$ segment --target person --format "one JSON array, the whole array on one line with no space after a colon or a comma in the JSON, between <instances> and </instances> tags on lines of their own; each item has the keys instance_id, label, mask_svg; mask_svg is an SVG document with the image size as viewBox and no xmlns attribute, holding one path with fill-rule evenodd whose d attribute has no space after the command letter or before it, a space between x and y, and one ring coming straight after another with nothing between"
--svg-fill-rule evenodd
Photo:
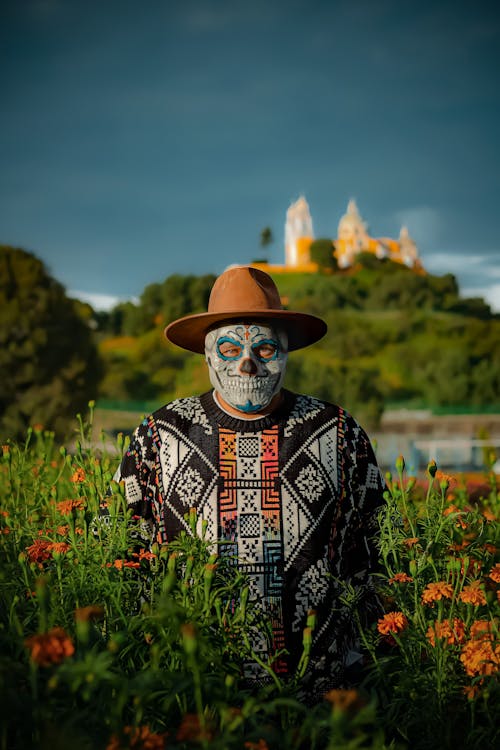
<instances>
[{"instance_id":1,"label":"person","mask_svg":"<svg viewBox=\"0 0 500 750\"><path fill-rule=\"evenodd\" d=\"M383 482L368 436L344 408L310 396L294 394L283 387L288 352L309 346L326 334L327 324L317 316L283 309L276 286L269 275L248 265L228 268L214 283L206 313L189 315L169 324L164 333L172 343L193 352L204 353L213 390L202 395L174 400L147 417L137 429L115 477L123 483L126 499L135 516L139 516L149 540L164 545L182 530L190 532L186 514L195 507L199 524L205 522L208 539L222 540L218 554L229 555L249 577L251 594L270 618L272 626L272 649L286 651L273 662L274 672L285 678L294 673L302 651L302 637L309 611L317 612L309 664L302 681L309 696L318 698L331 688L347 685L347 675L359 659L352 609L341 598L347 584L367 620L378 610L370 575L378 558L374 539L377 510L382 502ZM245 676L258 683L262 676L256 663ZM267 659L265 639L255 647L260 657Z\"/></svg>"}]
</instances>

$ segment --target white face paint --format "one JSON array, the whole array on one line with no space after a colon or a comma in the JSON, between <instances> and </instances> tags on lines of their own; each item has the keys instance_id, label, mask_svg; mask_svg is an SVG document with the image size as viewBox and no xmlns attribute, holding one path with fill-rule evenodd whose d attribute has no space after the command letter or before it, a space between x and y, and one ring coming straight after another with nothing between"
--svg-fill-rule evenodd
<instances>
[{"instance_id":1,"label":"white face paint","mask_svg":"<svg viewBox=\"0 0 500 750\"><path fill-rule=\"evenodd\" d=\"M260 323L233 323L210 331L205 337L205 354L212 386L228 404L242 412L249 413L257 412L267 407L275 395L280 391L285 373L288 353L287 348L288 344L286 333Z\"/></svg>"}]
</instances>

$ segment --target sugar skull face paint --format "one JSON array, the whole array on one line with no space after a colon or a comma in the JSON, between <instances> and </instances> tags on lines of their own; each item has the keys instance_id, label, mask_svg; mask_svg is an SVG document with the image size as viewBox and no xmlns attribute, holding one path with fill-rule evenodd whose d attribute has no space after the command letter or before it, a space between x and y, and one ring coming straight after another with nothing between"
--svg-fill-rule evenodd
<instances>
[{"instance_id":1,"label":"sugar skull face paint","mask_svg":"<svg viewBox=\"0 0 500 750\"><path fill-rule=\"evenodd\" d=\"M205 337L205 354L212 386L230 406L245 413L257 412L267 407L275 395L280 391L285 374L287 358L287 337L285 333L271 327L258 323L233 323L210 331Z\"/></svg>"}]
</instances>

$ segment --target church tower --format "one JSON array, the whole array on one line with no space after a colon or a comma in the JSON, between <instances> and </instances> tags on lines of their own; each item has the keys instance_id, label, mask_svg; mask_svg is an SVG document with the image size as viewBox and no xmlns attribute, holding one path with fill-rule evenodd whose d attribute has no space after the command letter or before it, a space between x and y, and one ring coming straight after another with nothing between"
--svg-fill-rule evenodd
<instances>
[{"instance_id":1,"label":"church tower","mask_svg":"<svg viewBox=\"0 0 500 750\"><path fill-rule=\"evenodd\" d=\"M309 247L311 242L314 238L312 219L307 201L303 195L287 209L285 228L285 265L288 267L295 267L309 263Z\"/></svg>"},{"instance_id":2,"label":"church tower","mask_svg":"<svg viewBox=\"0 0 500 750\"><path fill-rule=\"evenodd\" d=\"M348 204L346 213L341 217L338 227L338 236L337 249L339 268L345 268L352 265L356 254L369 247L369 238L367 227L360 214L355 200L351 199Z\"/></svg>"}]
</instances>

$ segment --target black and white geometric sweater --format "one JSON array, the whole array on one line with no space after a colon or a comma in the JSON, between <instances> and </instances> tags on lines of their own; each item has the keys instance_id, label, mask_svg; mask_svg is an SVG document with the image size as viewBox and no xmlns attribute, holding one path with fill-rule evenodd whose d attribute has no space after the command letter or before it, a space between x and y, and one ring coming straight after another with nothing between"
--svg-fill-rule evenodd
<instances>
[{"instance_id":1,"label":"black and white geometric sweater","mask_svg":"<svg viewBox=\"0 0 500 750\"><path fill-rule=\"evenodd\" d=\"M169 403L144 420L136 431L115 478L124 482L126 498L135 515L140 516L152 542L166 543L183 530L191 532L184 517L190 508L196 508L199 525L206 520L208 539L226 541L219 549L220 554L228 554L250 578L250 595L258 601L272 619L273 650L284 649L289 653L272 666L282 677L292 673L302 652L302 635L309 609L317 610L310 664L303 682L311 697L343 684L345 669L353 659L356 640L351 610L339 601L343 582L351 585L367 620L376 615L377 603L369 575L376 565L377 554L374 540L377 510L382 502L384 484L367 435L352 417L338 406L285 390L281 406L271 414L256 420L238 419L219 409L211 391L199 397L184 398ZM266 659L265 638L255 649ZM259 681L260 674L246 675Z\"/></svg>"}]
</instances>

